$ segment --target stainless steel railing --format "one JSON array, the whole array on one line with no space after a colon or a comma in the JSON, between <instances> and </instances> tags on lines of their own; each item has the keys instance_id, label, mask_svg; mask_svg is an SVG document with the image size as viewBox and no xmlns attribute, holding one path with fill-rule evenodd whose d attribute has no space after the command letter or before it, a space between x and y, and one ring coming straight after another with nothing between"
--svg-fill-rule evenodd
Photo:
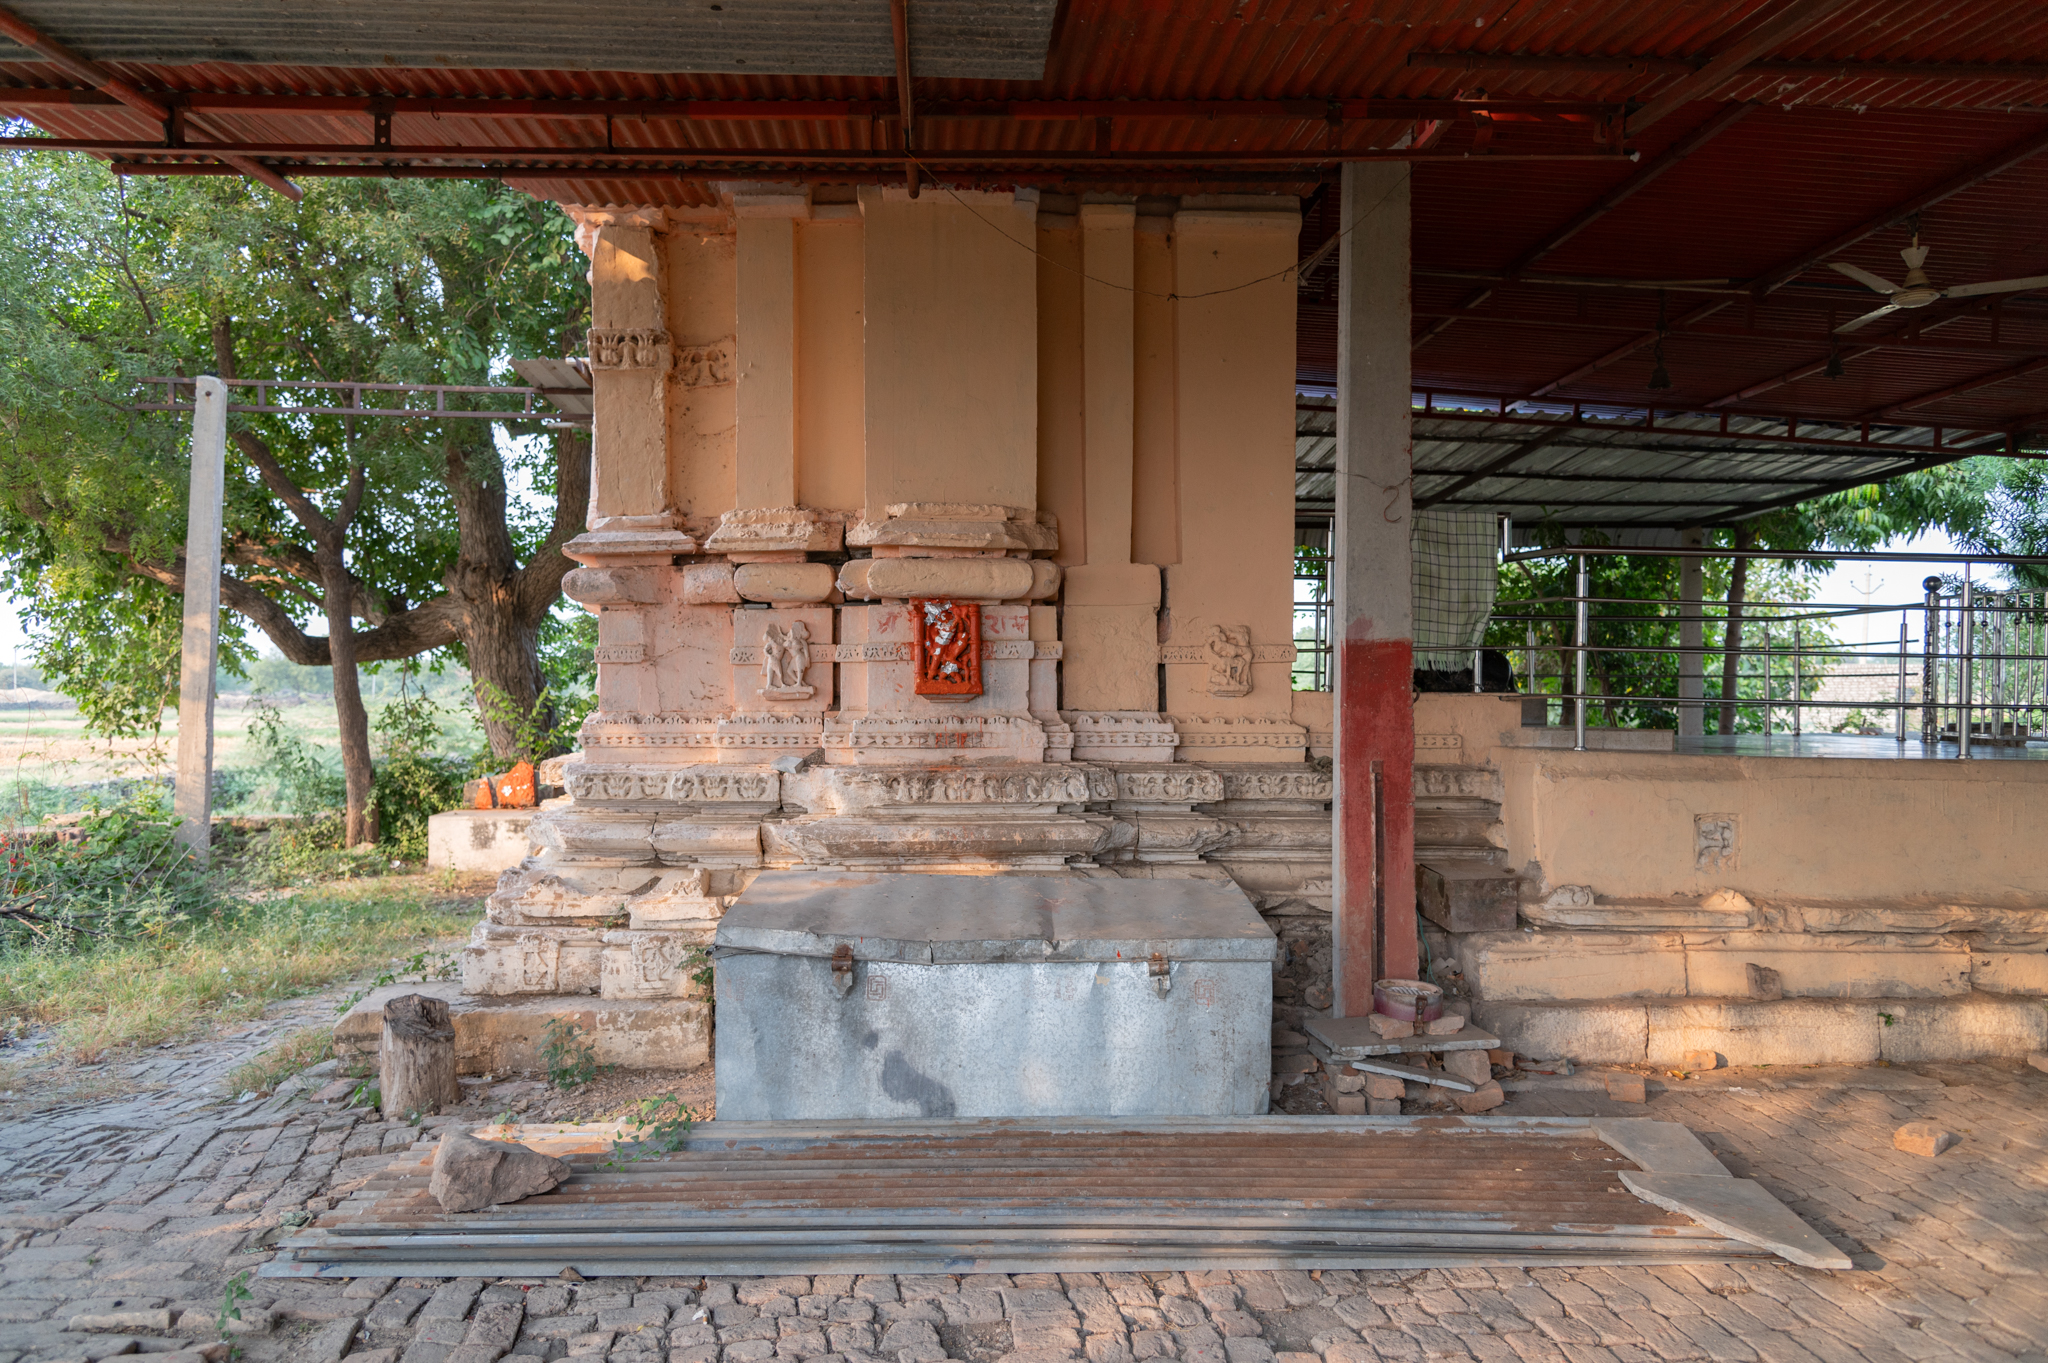
<instances>
[{"instance_id":1,"label":"stainless steel railing","mask_svg":"<svg viewBox=\"0 0 2048 1363\"><path fill-rule=\"evenodd\" d=\"M1879 560L1949 565L1951 573L1926 577L1921 600L1854 604L1763 600L1743 602L1739 646L1725 647L1725 605L1593 596L1590 559L1605 555L1729 558L1732 551L1587 546L1513 553L1509 559L1575 558L1574 593L1519 601L1492 617L1493 646L1522 654L1515 668L1527 701L1557 706L1573 727L1575 749L1585 750L1589 711L1596 705L1686 727L1702 731L1710 715L1734 729L1742 717L1765 733L1800 735L1813 711L1891 710L1896 742L1908 742L1909 713L1917 716L1918 737L1930 750L1952 742L1961 758L1984 744L2011 747L2048 735L2048 593L1985 586L1980 576L1988 566L2048 563L2048 559L1889 554L1750 552L1744 557L1785 561ZM1888 697L1858 702L1819 694L1827 678L1844 676L1844 664L1859 664L1855 675L1867 680L1881 667L1891 683ZM1836 625L1860 617L1900 615L1897 640L1849 645L1833 637ZM1722 644L1677 645L1642 636L1670 637L1682 623L1723 626ZM1595 659L1622 661L1623 690L1613 692L1614 666L1598 668L1609 683L1596 694L1591 675ZM1664 694L1661 684L1674 669L1643 661L1675 657L1679 695ZM1568 620L1570 637L1550 644L1538 641L1538 627L1556 628ZM1481 653L1473 651L1473 690L1481 690ZM1500 636L1522 634L1520 650Z\"/></svg>"}]
</instances>

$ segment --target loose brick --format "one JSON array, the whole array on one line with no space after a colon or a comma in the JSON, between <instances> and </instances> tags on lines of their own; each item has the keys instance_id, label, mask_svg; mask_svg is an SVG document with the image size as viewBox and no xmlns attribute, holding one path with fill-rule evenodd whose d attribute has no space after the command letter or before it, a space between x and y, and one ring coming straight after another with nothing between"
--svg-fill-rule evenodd
<instances>
[{"instance_id":1,"label":"loose brick","mask_svg":"<svg viewBox=\"0 0 2048 1363\"><path fill-rule=\"evenodd\" d=\"M1645 1103L1647 1099L1646 1082L1642 1075L1612 1072L1606 1076L1605 1081L1608 1096L1612 1101L1637 1104Z\"/></svg>"}]
</instances>

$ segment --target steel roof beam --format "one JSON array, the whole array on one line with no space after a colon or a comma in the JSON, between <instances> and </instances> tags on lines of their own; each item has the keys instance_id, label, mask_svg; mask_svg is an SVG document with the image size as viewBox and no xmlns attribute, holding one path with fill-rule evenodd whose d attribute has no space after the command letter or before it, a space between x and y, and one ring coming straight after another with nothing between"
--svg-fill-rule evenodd
<instances>
[{"instance_id":1,"label":"steel roof beam","mask_svg":"<svg viewBox=\"0 0 2048 1363\"><path fill-rule=\"evenodd\" d=\"M2048 82L2048 65L2020 63L2004 64L1764 59L1751 62L1742 73L1751 76L1814 76L1841 79L1886 79L1949 82L1969 81ZM1632 56L1568 56L1438 52L1411 52L1405 62L1410 68L1467 71L1503 71L1535 75L1586 74L1603 75L1658 74L1684 75L1699 71L1705 59Z\"/></svg>"},{"instance_id":2,"label":"steel roof beam","mask_svg":"<svg viewBox=\"0 0 2048 1363\"><path fill-rule=\"evenodd\" d=\"M1787 0L1774 13L1726 49L1705 62L1696 71L1678 79L1657 93L1642 109L1628 117L1627 130L1632 137L1692 101L1707 98L1757 60L1853 4L1868 0Z\"/></svg>"},{"instance_id":3,"label":"steel roof beam","mask_svg":"<svg viewBox=\"0 0 2048 1363\"><path fill-rule=\"evenodd\" d=\"M1886 208L1819 247L1807 251L1751 281L1748 292L1758 299L1776 290L1809 269L1907 217L1990 180L2048 150L2048 132L2038 132L1930 188ZM1532 391L1531 397L1543 398L1656 342L1660 333L1651 329ZM1685 328L1728 307L1733 300L1717 300L1692 310L1677 320L1668 330Z\"/></svg>"},{"instance_id":4,"label":"steel roof beam","mask_svg":"<svg viewBox=\"0 0 2048 1363\"><path fill-rule=\"evenodd\" d=\"M47 36L6 9L0 7L0 33L76 78L85 81L109 98L168 127L174 123L174 109L162 98L145 92L110 71ZM243 175L256 180L295 202L303 196L301 190L273 170L251 159L224 153L220 159Z\"/></svg>"},{"instance_id":5,"label":"steel roof beam","mask_svg":"<svg viewBox=\"0 0 2048 1363\"><path fill-rule=\"evenodd\" d=\"M1641 166L1630 176L1517 258L1506 270L1500 283L1516 283L1537 261L1556 250L1639 191L1647 187L1714 138L1749 115L1752 106L1736 104ZM1448 328L1455 318L1440 318L1411 343L1411 351L1418 349ZM1496 290L1490 285L1474 291L1459 306L1466 309L1482 306Z\"/></svg>"},{"instance_id":6,"label":"steel roof beam","mask_svg":"<svg viewBox=\"0 0 2048 1363\"><path fill-rule=\"evenodd\" d=\"M667 121L820 122L897 122L905 117L900 100L553 99L411 96L254 94L178 91L142 96L196 112L323 116L391 114L447 118L558 120L642 119ZM1618 101L1519 99L1396 99L1339 97L1330 99L934 101L915 105L915 119L992 122L1087 122L1106 117L1124 120L1252 120L1325 125L1333 114L1347 121L1404 122L1484 111L1503 116L1578 123L1615 118L1623 107ZM118 101L100 91L45 87L0 87L0 108L103 107Z\"/></svg>"}]
</instances>

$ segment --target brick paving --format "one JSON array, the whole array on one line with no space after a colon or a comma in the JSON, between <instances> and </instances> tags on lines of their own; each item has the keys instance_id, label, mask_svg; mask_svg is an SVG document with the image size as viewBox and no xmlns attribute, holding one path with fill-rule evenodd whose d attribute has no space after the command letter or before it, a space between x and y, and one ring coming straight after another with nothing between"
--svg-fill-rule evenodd
<instances>
[{"instance_id":1,"label":"brick paving","mask_svg":"<svg viewBox=\"0 0 2048 1363\"><path fill-rule=\"evenodd\" d=\"M1360 1363L1474 1359L1487 1363L1651 1363L1655 1361L2048 1360L2048 1077L2007 1061L1894 1069L1747 1070L1651 1083L1647 1105L1614 1104L1597 1074L1521 1084L1503 1114L1640 1115L1688 1123L1737 1174L1757 1178L1854 1257L1858 1271L1833 1275L1784 1265L1620 1268L699 1279L252 1281L237 1345L247 1359L317 1363L540 1363L563 1358L641 1363L940 1363L1139 1363ZM323 1210L336 1189L383 1167L394 1152L431 1145L435 1128L383 1123L292 1095L244 1105L169 1091L32 1115L0 1127L0 1363L51 1363L218 1341L214 1320L228 1278L261 1264L288 1217ZM1960 1132L1962 1144L1932 1160L1893 1149L1893 1130L1918 1119ZM135 1325L87 1332L66 1329L75 1316L130 1312Z\"/></svg>"}]
</instances>

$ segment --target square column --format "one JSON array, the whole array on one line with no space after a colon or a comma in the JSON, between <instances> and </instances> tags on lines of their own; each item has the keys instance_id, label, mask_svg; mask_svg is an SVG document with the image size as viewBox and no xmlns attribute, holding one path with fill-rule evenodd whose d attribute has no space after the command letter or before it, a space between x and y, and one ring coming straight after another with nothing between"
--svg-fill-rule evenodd
<instances>
[{"instance_id":1,"label":"square column","mask_svg":"<svg viewBox=\"0 0 2048 1363\"><path fill-rule=\"evenodd\" d=\"M1374 978L1413 978L1418 968L1415 916L1411 575L1410 169L1407 165L1351 163L1342 169L1336 508L1330 565L1335 709L1335 746L1333 923L1335 1016L1363 1016L1371 1011Z\"/></svg>"},{"instance_id":2,"label":"square column","mask_svg":"<svg viewBox=\"0 0 2048 1363\"><path fill-rule=\"evenodd\" d=\"M796 311L795 218L808 210L803 195L735 195L736 236L737 386L736 504L738 508L776 508L796 506Z\"/></svg>"}]
</instances>

